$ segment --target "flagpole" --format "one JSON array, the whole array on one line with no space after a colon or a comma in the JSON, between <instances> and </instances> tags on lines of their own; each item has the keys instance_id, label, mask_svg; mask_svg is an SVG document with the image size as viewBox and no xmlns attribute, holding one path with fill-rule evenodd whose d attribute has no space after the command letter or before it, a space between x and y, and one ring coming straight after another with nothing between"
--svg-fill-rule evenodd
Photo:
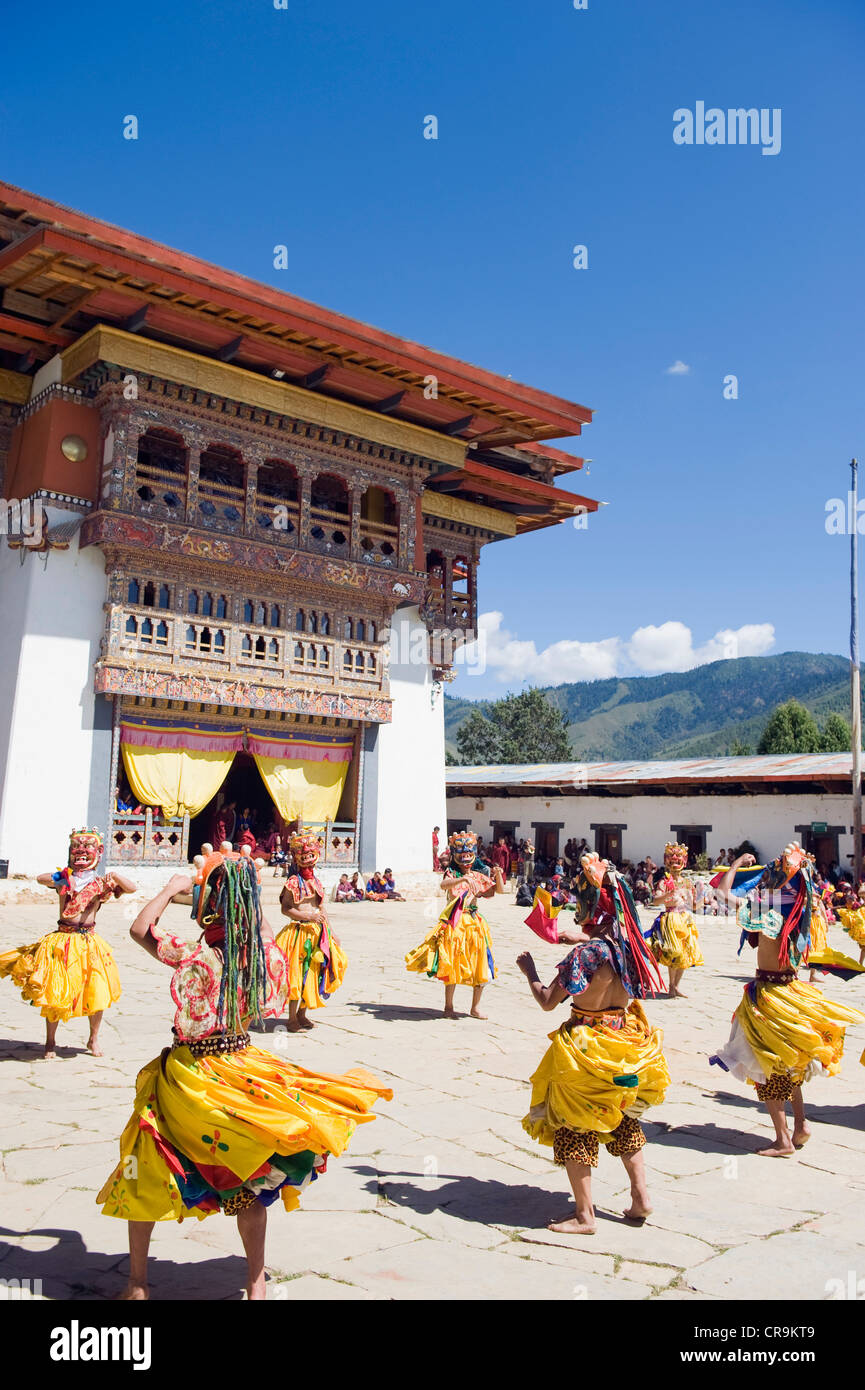
<instances>
[{"instance_id":1,"label":"flagpole","mask_svg":"<svg viewBox=\"0 0 865 1390\"><path fill-rule=\"evenodd\" d=\"M852 510L851 527L851 620L850 639L852 786L853 808L853 863L854 885L857 892L862 874L862 795L861 772L861 717L858 609L858 460L854 457L851 461Z\"/></svg>"}]
</instances>

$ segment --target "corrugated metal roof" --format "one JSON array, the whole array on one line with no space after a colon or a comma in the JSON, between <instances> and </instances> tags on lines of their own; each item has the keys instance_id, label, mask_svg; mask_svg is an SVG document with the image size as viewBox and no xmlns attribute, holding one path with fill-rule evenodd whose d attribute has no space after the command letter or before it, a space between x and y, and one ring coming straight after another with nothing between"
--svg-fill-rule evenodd
<instances>
[{"instance_id":1,"label":"corrugated metal roof","mask_svg":"<svg viewBox=\"0 0 865 1390\"><path fill-rule=\"evenodd\" d=\"M590 786L691 782L697 783L807 781L826 779L851 779L851 753L770 755L653 761L566 763L446 767L446 786L571 786L577 791Z\"/></svg>"}]
</instances>

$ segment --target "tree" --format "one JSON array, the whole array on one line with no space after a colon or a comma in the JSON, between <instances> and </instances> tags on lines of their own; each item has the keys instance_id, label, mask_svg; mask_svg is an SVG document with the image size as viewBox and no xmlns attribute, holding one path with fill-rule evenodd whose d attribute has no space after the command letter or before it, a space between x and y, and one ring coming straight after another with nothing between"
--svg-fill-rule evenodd
<instances>
[{"instance_id":1,"label":"tree","mask_svg":"<svg viewBox=\"0 0 865 1390\"><path fill-rule=\"evenodd\" d=\"M739 739L735 737L729 749L729 756L744 756L749 755L753 752L751 746L743 742Z\"/></svg>"},{"instance_id":2,"label":"tree","mask_svg":"<svg viewBox=\"0 0 865 1390\"><path fill-rule=\"evenodd\" d=\"M852 742L851 729L847 722L840 714L832 713L827 717L822 733L822 751L829 752L846 752L851 750Z\"/></svg>"},{"instance_id":3,"label":"tree","mask_svg":"<svg viewBox=\"0 0 865 1390\"><path fill-rule=\"evenodd\" d=\"M822 740L814 718L805 707L794 699L776 707L766 723L758 743L757 751L761 754L814 753L822 751Z\"/></svg>"},{"instance_id":4,"label":"tree","mask_svg":"<svg viewBox=\"0 0 865 1390\"><path fill-rule=\"evenodd\" d=\"M573 759L563 714L537 689L533 688L515 695L510 695L491 704L486 715L475 709L458 729L456 739L460 762L464 764L523 764L535 762L564 762Z\"/></svg>"}]
</instances>

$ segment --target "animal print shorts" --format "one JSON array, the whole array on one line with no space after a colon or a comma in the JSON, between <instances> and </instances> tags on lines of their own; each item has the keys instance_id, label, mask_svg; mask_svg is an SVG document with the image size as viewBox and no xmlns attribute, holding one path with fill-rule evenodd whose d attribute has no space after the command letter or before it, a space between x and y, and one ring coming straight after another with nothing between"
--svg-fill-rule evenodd
<instances>
[{"instance_id":1,"label":"animal print shorts","mask_svg":"<svg viewBox=\"0 0 865 1390\"><path fill-rule=\"evenodd\" d=\"M566 1127L555 1130L553 1147L555 1164L562 1165L569 1161L574 1161L594 1168L598 1166L599 1146L599 1135L592 1131L579 1131ZM639 1122L633 1117L625 1115L616 1129L605 1141L608 1152L614 1156L623 1157L640 1151L646 1144L645 1134Z\"/></svg>"},{"instance_id":2,"label":"animal print shorts","mask_svg":"<svg viewBox=\"0 0 865 1390\"><path fill-rule=\"evenodd\" d=\"M797 1083L790 1072L779 1072L773 1074L766 1083L756 1083L755 1087L757 1095L761 1101L776 1100L785 1102L790 1100Z\"/></svg>"}]
</instances>

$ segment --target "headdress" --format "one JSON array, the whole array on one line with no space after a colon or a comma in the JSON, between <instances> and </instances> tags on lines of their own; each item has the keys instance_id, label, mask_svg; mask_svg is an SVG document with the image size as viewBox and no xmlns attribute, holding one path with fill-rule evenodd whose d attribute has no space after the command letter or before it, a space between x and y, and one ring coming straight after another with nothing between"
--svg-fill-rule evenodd
<instances>
[{"instance_id":1,"label":"headdress","mask_svg":"<svg viewBox=\"0 0 865 1390\"><path fill-rule=\"evenodd\" d=\"M471 853L475 854L477 850L477 835L471 831L465 830L453 832L449 838L448 843L452 851L456 854L466 854Z\"/></svg>"},{"instance_id":2,"label":"headdress","mask_svg":"<svg viewBox=\"0 0 865 1390\"><path fill-rule=\"evenodd\" d=\"M687 846L674 842L669 842L665 845L664 854L664 864L668 867L673 868L677 867L683 869L687 867L688 855L688 850Z\"/></svg>"},{"instance_id":3,"label":"headdress","mask_svg":"<svg viewBox=\"0 0 865 1390\"><path fill-rule=\"evenodd\" d=\"M208 856L201 871L201 884L193 914L203 928L206 944L222 949L223 964L217 1013L220 1028L228 1032L238 1032L243 1025L240 995L244 996L247 1014L257 1022L261 1022L261 1010L267 991L266 957L261 933L262 915L258 877L254 863L248 858L228 858L216 852Z\"/></svg>"},{"instance_id":4,"label":"headdress","mask_svg":"<svg viewBox=\"0 0 865 1390\"><path fill-rule=\"evenodd\" d=\"M89 850L93 859L94 867L98 863L103 851L104 845L102 834L97 828L72 829L69 838L69 856L68 861L71 867L73 849L77 847L85 848Z\"/></svg>"},{"instance_id":5,"label":"headdress","mask_svg":"<svg viewBox=\"0 0 865 1390\"><path fill-rule=\"evenodd\" d=\"M735 897L745 897L756 889L766 894L768 901L757 899L759 912L774 910L780 914L784 924L778 938L780 966L784 968L807 963L811 937L811 918L814 889L811 863L798 842L787 845L780 855L765 866L757 865L737 870L730 891ZM724 876L722 872L710 881L713 887L719 886ZM760 925L757 920L754 925L755 932Z\"/></svg>"},{"instance_id":6,"label":"headdress","mask_svg":"<svg viewBox=\"0 0 865 1390\"><path fill-rule=\"evenodd\" d=\"M579 870L573 884L576 922L603 927L605 937L610 943L620 968L619 972L635 997L643 998L663 990L663 983L656 964L646 945L640 928L638 916L629 884L608 861L601 859L596 852L581 857Z\"/></svg>"},{"instance_id":7,"label":"headdress","mask_svg":"<svg viewBox=\"0 0 865 1390\"><path fill-rule=\"evenodd\" d=\"M314 853L318 859L321 854L321 845L318 839L313 835L296 832L290 836L289 847L292 854L297 860L301 854Z\"/></svg>"}]
</instances>

